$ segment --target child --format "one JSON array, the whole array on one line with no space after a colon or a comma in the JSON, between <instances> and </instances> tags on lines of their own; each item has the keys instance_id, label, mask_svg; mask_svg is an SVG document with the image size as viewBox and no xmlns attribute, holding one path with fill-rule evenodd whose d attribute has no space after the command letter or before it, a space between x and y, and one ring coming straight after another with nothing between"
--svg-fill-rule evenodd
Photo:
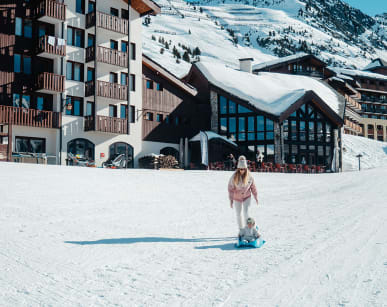
<instances>
[{"instance_id":1,"label":"child","mask_svg":"<svg viewBox=\"0 0 387 307\"><path fill-rule=\"evenodd\" d=\"M246 243L252 242L257 240L260 236L260 235L257 231L256 227L255 226L255 222L253 218L249 217L247 220L247 226L244 228L243 228L240 230L238 238L239 238L239 242Z\"/></svg>"}]
</instances>

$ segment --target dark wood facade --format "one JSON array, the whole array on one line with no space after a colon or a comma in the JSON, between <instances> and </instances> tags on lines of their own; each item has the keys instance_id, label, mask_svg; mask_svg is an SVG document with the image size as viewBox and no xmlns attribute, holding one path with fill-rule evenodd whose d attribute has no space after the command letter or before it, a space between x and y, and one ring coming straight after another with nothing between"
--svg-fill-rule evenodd
<instances>
[{"instance_id":1,"label":"dark wood facade","mask_svg":"<svg viewBox=\"0 0 387 307\"><path fill-rule=\"evenodd\" d=\"M254 107L248 102L210 83L194 64L185 80L196 87L200 94L200 99L204 99L202 103L212 104L212 112L217 114L212 117L211 130L216 133L225 137L238 144L239 151L249 159L254 161L257 150L265 154L265 162L321 165L325 167L330 167L332 161L335 144L334 134L339 135L338 129L344 124L342 118L336 113L317 95L313 91L309 91L302 97L295 102L279 116L267 113ZM221 155L225 158L230 152L223 151ZM230 150L224 146L222 150Z\"/></svg>"},{"instance_id":2,"label":"dark wood facade","mask_svg":"<svg viewBox=\"0 0 387 307\"><path fill-rule=\"evenodd\" d=\"M142 118L143 124L143 130L142 135L144 141L150 141L172 143L178 143L181 137L192 137L200 131L208 129L210 115L208 105L200 104L196 97L196 90L183 82L175 76L148 58L143 55L143 107L141 111L137 116Z\"/></svg>"},{"instance_id":3,"label":"dark wood facade","mask_svg":"<svg viewBox=\"0 0 387 307\"><path fill-rule=\"evenodd\" d=\"M319 59L313 55L305 55L297 58L291 57L293 56L283 58L283 61L272 64L264 65L264 63L257 68L253 68L253 73L257 73L261 71L269 72L282 73L289 74L302 75L324 79L326 79L335 75L328 67L327 69L327 64Z\"/></svg>"}]
</instances>

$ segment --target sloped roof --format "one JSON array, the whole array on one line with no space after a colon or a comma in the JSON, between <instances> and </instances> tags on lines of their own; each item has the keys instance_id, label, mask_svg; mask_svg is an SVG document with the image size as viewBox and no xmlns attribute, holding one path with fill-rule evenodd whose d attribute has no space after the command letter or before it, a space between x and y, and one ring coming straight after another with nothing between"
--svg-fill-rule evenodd
<instances>
[{"instance_id":1,"label":"sloped roof","mask_svg":"<svg viewBox=\"0 0 387 307\"><path fill-rule=\"evenodd\" d=\"M325 63L316 57L312 55L307 53L302 52L300 53L296 53L296 54L284 57L274 60L253 65L252 69L253 71L258 70L264 69L270 67L276 66L283 63L288 62L292 62L297 61L301 59L309 57L313 57L320 62L325 64Z\"/></svg>"},{"instance_id":2,"label":"sloped roof","mask_svg":"<svg viewBox=\"0 0 387 307\"><path fill-rule=\"evenodd\" d=\"M208 140L215 139L221 139L230 144L236 147L238 147L238 145L237 144L226 137L224 136L222 136L212 131L204 131L206 134L208 138ZM198 134L193 137L189 140L190 142L199 141L200 141L200 131Z\"/></svg>"},{"instance_id":3,"label":"sloped roof","mask_svg":"<svg viewBox=\"0 0 387 307\"><path fill-rule=\"evenodd\" d=\"M368 64L363 70L370 70L377 67L387 67L387 61L384 60L380 58L376 58L378 59L375 59Z\"/></svg>"},{"instance_id":4,"label":"sloped roof","mask_svg":"<svg viewBox=\"0 0 387 307\"><path fill-rule=\"evenodd\" d=\"M161 11L161 7L153 1L151 0L131 0L131 5L136 11L140 13L141 16L147 15L148 14L155 15L160 13ZM128 3L128 0L123 0L127 3Z\"/></svg>"},{"instance_id":5,"label":"sloped roof","mask_svg":"<svg viewBox=\"0 0 387 307\"><path fill-rule=\"evenodd\" d=\"M338 74L351 76L354 77L361 77L368 78L372 79L383 80L387 81L387 76L380 74L367 71L358 70L341 68L333 67L329 67L329 68Z\"/></svg>"},{"instance_id":6,"label":"sloped roof","mask_svg":"<svg viewBox=\"0 0 387 307\"><path fill-rule=\"evenodd\" d=\"M146 66L150 69L160 74L166 79L175 85L189 94L193 96L197 95L197 90L192 86L191 85L184 82L179 78L173 74L156 62L149 57L144 54L142 56L142 64Z\"/></svg>"},{"instance_id":7,"label":"sloped roof","mask_svg":"<svg viewBox=\"0 0 387 307\"><path fill-rule=\"evenodd\" d=\"M316 79L305 76L292 75L276 73L260 72L258 75L233 69L222 64L209 62L199 62L194 64L197 67L210 83L239 98L247 102L257 109L276 116L280 116L284 112L293 104L298 101L308 92L312 91L324 101L339 117L342 117L343 111L343 98L334 90L325 83Z\"/></svg>"}]
</instances>

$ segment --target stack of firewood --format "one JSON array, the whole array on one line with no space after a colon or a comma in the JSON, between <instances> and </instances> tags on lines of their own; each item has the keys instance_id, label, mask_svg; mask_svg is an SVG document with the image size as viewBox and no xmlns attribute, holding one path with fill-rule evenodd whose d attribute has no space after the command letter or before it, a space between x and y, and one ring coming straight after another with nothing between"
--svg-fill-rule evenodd
<instances>
[{"instance_id":1,"label":"stack of firewood","mask_svg":"<svg viewBox=\"0 0 387 307\"><path fill-rule=\"evenodd\" d=\"M171 155L163 156L165 155L160 155L159 158L159 167L162 168L179 168L179 164L175 157Z\"/></svg>"},{"instance_id":2,"label":"stack of firewood","mask_svg":"<svg viewBox=\"0 0 387 307\"><path fill-rule=\"evenodd\" d=\"M174 157L170 155L166 156L162 155L158 155L152 154L153 155L145 156L139 159L139 164L140 168L152 169L167 168L179 168L179 164L175 157Z\"/></svg>"}]
</instances>

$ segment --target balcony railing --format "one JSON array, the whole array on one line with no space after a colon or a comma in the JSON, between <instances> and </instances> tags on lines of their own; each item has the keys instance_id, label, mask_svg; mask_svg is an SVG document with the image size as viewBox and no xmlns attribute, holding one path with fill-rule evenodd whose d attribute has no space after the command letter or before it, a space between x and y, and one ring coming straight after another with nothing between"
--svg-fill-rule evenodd
<instances>
[{"instance_id":1,"label":"balcony railing","mask_svg":"<svg viewBox=\"0 0 387 307\"><path fill-rule=\"evenodd\" d=\"M40 1L36 9L36 14L38 18L45 16L53 18L64 21L66 18L66 6L62 3L52 0L44 0Z\"/></svg>"},{"instance_id":2,"label":"balcony railing","mask_svg":"<svg viewBox=\"0 0 387 307\"><path fill-rule=\"evenodd\" d=\"M59 39L53 36L49 36L45 35L46 36L42 36L39 38L38 47L38 54L41 53L48 53L53 55L64 56L66 55L66 45L65 47L66 41L63 39Z\"/></svg>"},{"instance_id":3,"label":"balcony railing","mask_svg":"<svg viewBox=\"0 0 387 307\"><path fill-rule=\"evenodd\" d=\"M128 87L125 85L101 81L97 81L97 91L96 95L99 96L114 99L123 100L127 100L127 93Z\"/></svg>"},{"instance_id":4,"label":"balcony railing","mask_svg":"<svg viewBox=\"0 0 387 307\"><path fill-rule=\"evenodd\" d=\"M37 90L45 90L51 92L63 92L64 90L64 76L46 72L45 72L38 74L37 81Z\"/></svg>"},{"instance_id":5,"label":"balcony railing","mask_svg":"<svg viewBox=\"0 0 387 307\"><path fill-rule=\"evenodd\" d=\"M123 67L127 67L128 63L128 55L126 52L122 52L114 49L98 46L97 49L97 61L103 63L119 66ZM94 45L90 47L86 48L86 62L89 62L95 59L95 50Z\"/></svg>"},{"instance_id":6,"label":"balcony railing","mask_svg":"<svg viewBox=\"0 0 387 307\"><path fill-rule=\"evenodd\" d=\"M129 21L115 16L97 11L97 12L94 11L89 13L86 16L86 28L91 28L89 27L95 26L99 27L112 31L124 34L128 34L128 25Z\"/></svg>"},{"instance_id":7,"label":"balcony railing","mask_svg":"<svg viewBox=\"0 0 387 307\"><path fill-rule=\"evenodd\" d=\"M25 126L47 128L60 128L61 122L60 112L45 111L39 110L8 106L0 105L0 124L9 124Z\"/></svg>"},{"instance_id":8,"label":"balcony railing","mask_svg":"<svg viewBox=\"0 0 387 307\"><path fill-rule=\"evenodd\" d=\"M94 120L94 116L86 116L85 119L85 131L97 131L110 133L123 134L127 134L127 123L128 125L127 119L123 119L119 118L104 116L99 116L97 115Z\"/></svg>"},{"instance_id":9,"label":"balcony railing","mask_svg":"<svg viewBox=\"0 0 387 307\"><path fill-rule=\"evenodd\" d=\"M304 70L300 71L296 70L294 70L290 72L293 74L297 75L301 75L308 76L319 78L323 78L323 73L318 71L308 71Z\"/></svg>"}]
</instances>

